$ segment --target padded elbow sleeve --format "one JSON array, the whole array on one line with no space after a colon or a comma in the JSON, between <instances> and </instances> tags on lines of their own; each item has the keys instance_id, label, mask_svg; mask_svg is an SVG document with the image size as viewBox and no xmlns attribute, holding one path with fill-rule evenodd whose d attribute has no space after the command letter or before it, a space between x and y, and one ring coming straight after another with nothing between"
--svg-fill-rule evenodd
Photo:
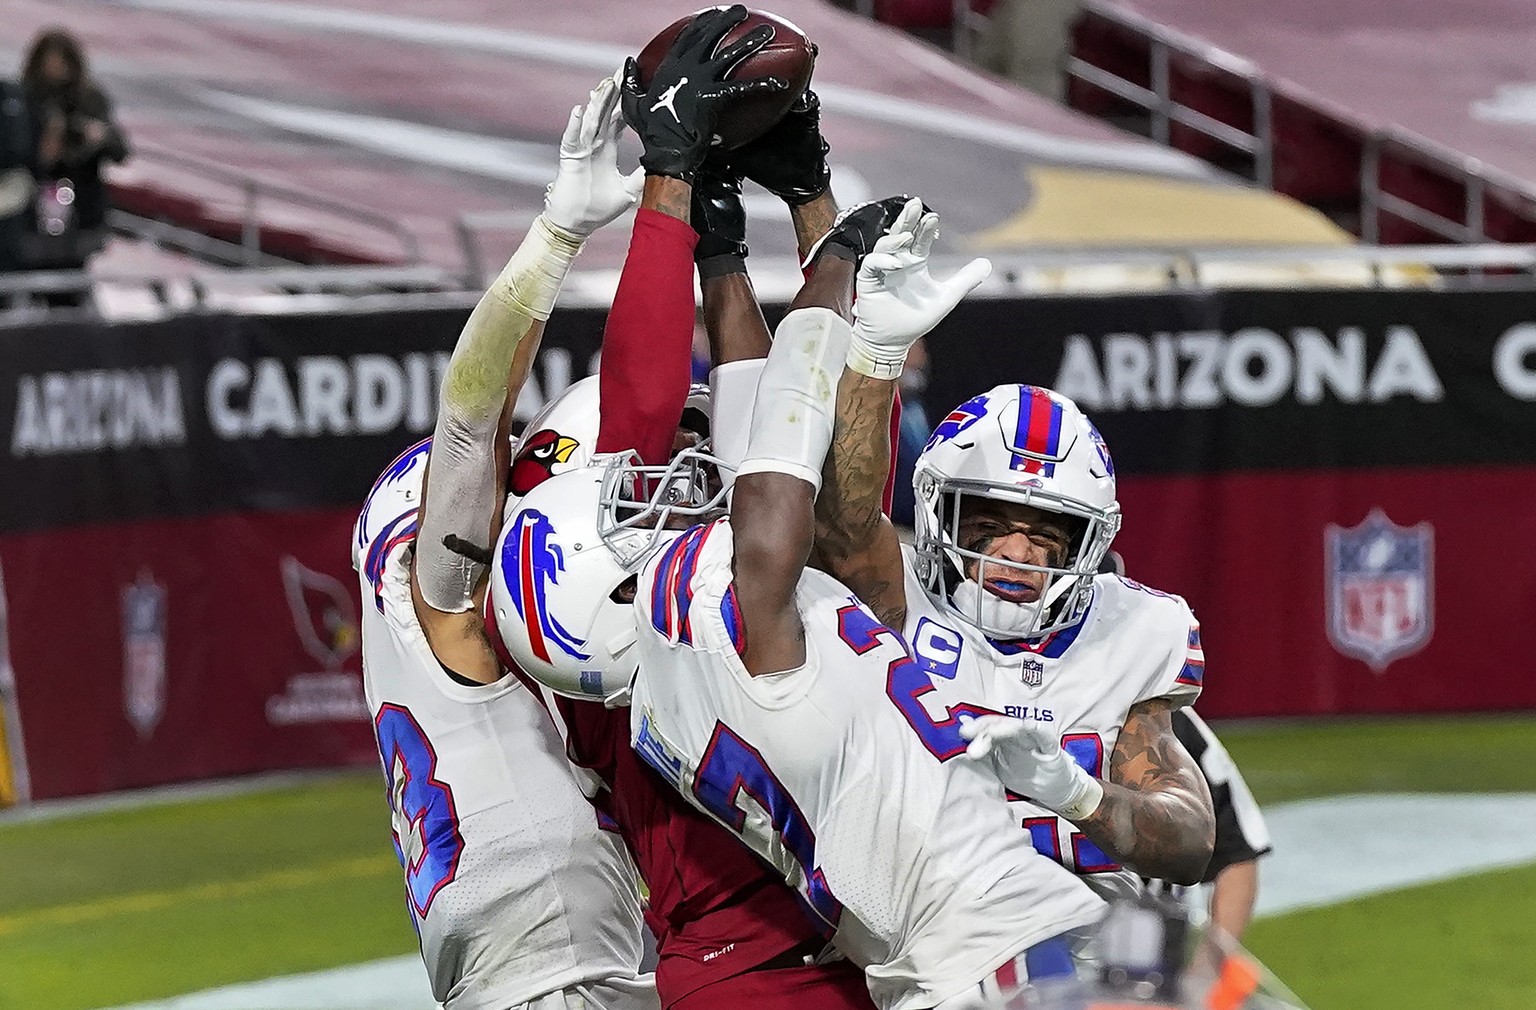
<instances>
[{"instance_id":1,"label":"padded elbow sleeve","mask_svg":"<svg viewBox=\"0 0 1536 1010\"><path fill-rule=\"evenodd\" d=\"M831 309L810 308L791 311L779 325L758 386L746 455L737 476L762 472L778 472L804 479L819 493L822 467L832 439L837 385L846 360L851 334L850 324Z\"/></svg>"},{"instance_id":2,"label":"padded elbow sleeve","mask_svg":"<svg viewBox=\"0 0 1536 1010\"><path fill-rule=\"evenodd\" d=\"M767 358L752 358L720 364L710 372L709 381L711 396L710 434L713 454L732 469L721 477L729 483L734 480L735 472L745 458L751 431L751 422L759 384Z\"/></svg>"}]
</instances>

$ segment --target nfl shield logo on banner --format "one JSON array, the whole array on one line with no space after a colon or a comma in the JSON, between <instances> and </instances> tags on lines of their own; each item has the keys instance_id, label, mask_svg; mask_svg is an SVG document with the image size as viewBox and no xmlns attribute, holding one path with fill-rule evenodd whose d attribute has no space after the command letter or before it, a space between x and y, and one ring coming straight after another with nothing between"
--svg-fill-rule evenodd
<instances>
[{"instance_id":1,"label":"nfl shield logo on banner","mask_svg":"<svg viewBox=\"0 0 1536 1010\"><path fill-rule=\"evenodd\" d=\"M1365 661L1378 674L1394 661L1417 652L1429 641L1433 630L1433 528L1427 521L1410 528L1397 526L1380 509L1374 509L1358 526L1348 529L1330 524L1325 533L1328 622L1329 639L1342 654Z\"/></svg>"},{"instance_id":2,"label":"nfl shield logo on banner","mask_svg":"<svg viewBox=\"0 0 1536 1010\"><path fill-rule=\"evenodd\" d=\"M166 698L166 589L145 569L140 571L135 582L121 590L123 634L124 712L141 739L148 739L162 717Z\"/></svg>"},{"instance_id":3,"label":"nfl shield logo on banner","mask_svg":"<svg viewBox=\"0 0 1536 1010\"><path fill-rule=\"evenodd\" d=\"M1022 662L1020 673L1023 684L1029 687L1038 687L1043 683L1044 664L1040 659L1034 656L1025 656Z\"/></svg>"}]
</instances>

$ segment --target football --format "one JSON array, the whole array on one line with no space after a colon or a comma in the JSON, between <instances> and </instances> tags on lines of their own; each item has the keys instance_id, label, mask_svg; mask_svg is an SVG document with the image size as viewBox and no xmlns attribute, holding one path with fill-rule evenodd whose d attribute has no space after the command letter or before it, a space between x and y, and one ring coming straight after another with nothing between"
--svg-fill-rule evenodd
<instances>
[{"instance_id":1,"label":"football","mask_svg":"<svg viewBox=\"0 0 1536 1010\"><path fill-rule=\"evenodd\" d=\"M728 46L759 25L766 24L773 26L774 36L765 46L736 65L726 76L732 81L777 76L790 85L785 91L747 96L731 104L721 116L717 126L720 143L728 149L738 147L760 136L773 126L804 92L809 84L814 64L814 50L808 36L791 22L766 12L749 10L747 18L724 36L716 50ZM697 13L674 22L649 41L637 57L641 85L648 87L662 58L685 26L696 17Z\"/></svg>"}]
</instances>

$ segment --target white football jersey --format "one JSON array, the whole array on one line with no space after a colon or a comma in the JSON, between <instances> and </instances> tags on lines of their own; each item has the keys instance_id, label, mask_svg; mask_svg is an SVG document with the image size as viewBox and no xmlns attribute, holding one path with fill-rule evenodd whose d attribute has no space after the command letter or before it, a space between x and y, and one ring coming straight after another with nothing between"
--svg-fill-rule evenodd
<instances>
[{"instance_id":1,"label":"white football jersey","mask_svg":"<svg viewBox=\"0 0 1536 1010\"><path fill-rule=\"evenodd\" d=\"M431 652L411 603L409 566L429 442L423 442L402 455L375 483L354 529L353 556L360 577L364 684L388 788L394 840L405 873L406 897L436 999L450 1008L503 1010L567 986L600 979L634 978L641 958L641 918L635 871L617 833L604 830L567 762L564 748L545 709L517 677L509 675L494 685L468 686L452 681Z\"/></svg>"},{"instance_id":2,"label":"white football jersey","mask_svg":"<svg viewBox=\"0 0 1536 1010\"><path fill-rule=\"evenodd\" d=\"M641 662L630 713L635 750L689 800L735 832L795 888L847 957L864 968L871 997L884 1010L931 1006L971 988L1010 957L1047 938L1096 920L1105 908L1101 900L1057 864L1037 856L1014 824L1001 787L987 766L964 759L957 712L937 705L932 682L909 657L899 637L879 623L839 581L807 569L796 592L805 632L806 663L794 671L752 678L739 658L745 635L732 581L732 531L728 519L693 528L653 558L639 576L636 604Z\"/></svg>"},{"instance_id":3,"label":"white football jersey","mask_svg":"<svg viewBox=\"0 0 1536 1010\"><path fill-rule=\"evenodd\" d=\"M1111 574L1095 577L1090 606L1080 622L1034 642L996 642L929 598L916 577L912 554L906 554L906 638L914 656L948 699L980 699L989 710L1047 724L1059 734L1065 751L1094 776L1109 780L1114 749L1130 708L1143 701L1167 697L1177 706L1190 705L1200 694L1204 663L1197 622L1184 600ZM1028 831L1037 850L1083 876L1106 897L1138 891L1139 877L1117 864L1073 824L1042 807L1010 794L1016 822Z\"/></svg>"}]
</instances>

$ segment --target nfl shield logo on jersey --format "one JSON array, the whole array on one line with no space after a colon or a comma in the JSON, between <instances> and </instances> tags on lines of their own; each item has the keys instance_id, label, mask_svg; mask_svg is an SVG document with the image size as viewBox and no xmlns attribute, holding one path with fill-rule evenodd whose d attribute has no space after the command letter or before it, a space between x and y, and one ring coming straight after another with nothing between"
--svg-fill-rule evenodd
<instances>
[{"instance_id":1,"label":"nfl shield logo on jersey","mask_svg":"<svg viewBox=\"0 0 1536 1010\"><path fill-rule=\"evenodd\" d=\"M1433 630L1433 528L1427 521L1410 528L1397 526L1380 509L1374 509L1356 528L1328 525L1325 540L1329 640L1344 655L1363 660L1378 674L1394 661L1417 652L1429 641Z\"/></svg>"},{"instance_id":2,"label":"nfl shield logo on jersey","mask_svg":"<svg viewBox=\"0 0 1536 1010\"><path fill-rule=\"evenodd\" d=\"M126 717L142 739L148 739L163 715L166 691L166 590L146 568L140 571L135 582L121 590L123 633L124 708Z\"/></svg>"},{"instance_id":3,"label":"nfl shield logo on jersey","mask_svg":"<svg viewBox=\"0 0 1536 1010\"><path fill-rule=\"evenodd\" d=\"M1021 664L1020 673L1021 679L1024 685L1032 688L1041 686L1043 682L1044 666L1043 661L1034 656L1025 656Z\"/></svg>"}]
</instances>

